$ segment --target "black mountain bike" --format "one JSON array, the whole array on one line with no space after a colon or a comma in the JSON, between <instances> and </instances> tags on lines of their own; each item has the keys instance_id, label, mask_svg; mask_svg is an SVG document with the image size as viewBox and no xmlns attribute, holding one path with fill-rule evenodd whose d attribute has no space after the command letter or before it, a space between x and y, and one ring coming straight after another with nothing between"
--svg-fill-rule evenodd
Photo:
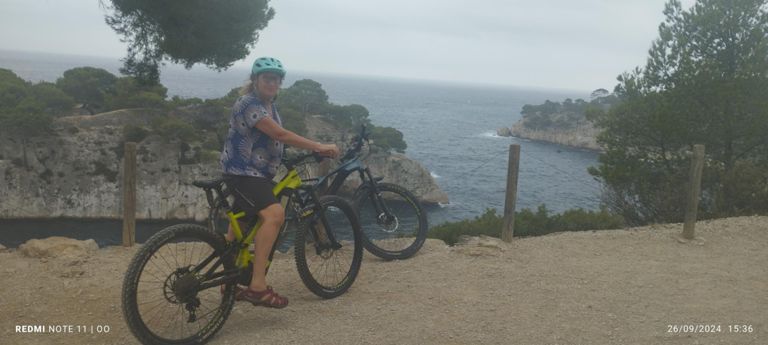
<instances>
[{"instance_id":1,"label":"black mountain bike","mask_svg":"<svg viewBox=\"0 0 768 345\"><path fill-rule=\"evenodd\" d=\"M225 214L232 225L236 239L228 245L221 233L196 224L179 224L164 229L149 238L135 255L128 268L123 282L122 309L129 329L143 344L201 344L207 342L223 325L233 308L236 284L248 285L251 281L253 252L248 249L261 225L261 221L254 221L243 232L237 219L245 216L245 212L233 213L227 198L235 191L227 190L224 177L211 181L196 181L194 185L204 189L212 214ZM300 277L309 290L323 298L337 297L349 289L360 269L363 249L360 227L355 211L347 201L337 196L319 196L313 186L303 185L295 166L310 157L318 159L317 155L309 154L284 162L289 172L272 190L277 197L296 213L294 223L298 225L293 242L295 260ZM268 269L279 241L276 241L269 256Z\"/></svg>"},{"instance_id":2,"label":"black mountain bike","mask_svg":"<svg viewBox=\"0 0 768 345\"><path fill-rule=\"evenodd\" d=\"M318 187L324 185L333 177L331 184L324 192L331 195L338 194L339 190L346 179L353 173L358 173L362 183L355 191L352 199L362 225L363 241L364 247L373 254L385 260L406 259L414 255L424 244L428 230L427 217L417 198L408 190L396 184L381 182L382 177L374 177L369 169L362 161L361 154L364 143L369 143L370 133L363 124L360 134L353 138L352 144L340 160L341 164L327 175L316 179Z\"/></svg>"}]
</instances>

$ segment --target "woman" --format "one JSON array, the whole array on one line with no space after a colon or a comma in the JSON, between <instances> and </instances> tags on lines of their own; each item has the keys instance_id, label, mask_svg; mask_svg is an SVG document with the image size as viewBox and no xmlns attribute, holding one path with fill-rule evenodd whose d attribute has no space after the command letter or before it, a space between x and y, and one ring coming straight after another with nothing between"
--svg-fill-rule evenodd
<instances>
[{"instance_id":1,"label":"woman","mask_svg":"<svg viewBox=\"0 0 768 345\"><path fill-rule=\"evenodd\" d=\"M235 102L224 149L221 155L221 165L224 174L230 177L227 183L229 188L235 191L234 210L247 212L241 224L248 224L257 214L263 222L255 237L255 253L252 279L248 288L237 287L236 299L249 301L254 305L282 308L288 305L288 299L279 295L266 284L265 273L269 254L284 220L284 209L274 196L272 189L274 185L272 181L281 162L284 144L314 151L324 156L336 158L340 152L336 144L322 144L305 138L283 128L281 120L274 103L286 72L280 60L268 57L261 57L254 62L249 82L242 90L242 96ZM230 242L235 240L231 225L225 238Z\"/></svg>"}]
</instances>

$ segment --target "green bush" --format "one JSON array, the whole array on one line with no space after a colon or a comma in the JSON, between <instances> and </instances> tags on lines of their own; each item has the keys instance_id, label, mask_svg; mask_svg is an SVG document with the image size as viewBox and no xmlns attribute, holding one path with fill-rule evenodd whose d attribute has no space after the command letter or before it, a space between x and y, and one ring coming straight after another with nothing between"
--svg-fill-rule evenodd
<instances>
[{"instance_id":1,"label":"green bush","mask_svg":"<svg viewBox=\"0 0 768 345\"><path fill-rule=\"evenodd\" d=\"M56 81L56 85L64 92L69 95L91 113L103 111L105 104L107 94L113 93L118 79L115 75L101 68L87 67L77 67L64 72L62 77Z\"/></svg>"},{"instance_id":2,"label":"green bush","mask_svg":"<svg viewBox=\"0 0 768 345\"><path fill-rule=\"evenodd\" d=\"M200 156L199 158L201 163L215 163L219 162L221 156L221 152L213 150L204 150L200 151Z\"/></svg>"},{"instance_id":3,"label":"green bush","mask_svg":"<svg viewBox=\"0 0 768 345\"><path fill-rule=\"evenodd\" d=\"M190 98L184 98L177 96L173 96L169 102L168 100L168 105L172 108L185 107L197 105L201 105L205 102L201 99L196 97Z\"/></svg>"},{"instance_id":4,"label":"green bush","mask_svg":"<svg viewBox=\"0 0 768 345\"><path fill-rule=\"evenodd\" d=\"M192 125L177 117L164 116L154 119L151 123L151 128L153 132L168 141L176 139L179 139L183 141L189 141L196 137L196 130Z\"/></svg>"},{"instance_id":5,"label":"green bush","mask_svg":"<svg viewBox=\"0 0 768 345\"><path fill-rule=\"evenodd\" d=\"M286 108L278 110L283 123L283 127L300 135L306 135L307 130L303 115L298 111L292 108Z\"/></svg>"},{"instance_id":6,"label":"green bush","mask_svg":"<svg viewBox=\"0 0 768 345\"><path fill-rule=\"evenodd\" d=\"M75 104L75 100L57 87L55 84L46 82L41 82L30 87L30 95L35 101L39 103L42 111L51 114L55 116L70 115Z\"/></svg>"},{"instance_id":7,"label":"green bush","mask_svg":"<svg viewBox=\"0 0 768 345\"><path fill-rule=\"evenodd\" d=\"M45 82L31 84L16 76L12 71L5 69L0 69L0 132L21 138L32 137L47 134L53 121L53 116L65 114L69 112L74 104L73 100L52 84Z\"/></svg>"},{"instance_id":8,"label":"green bush","mask_svg":"<svg viewBox=\"0 0 768 345\"><path fill-rule=\"evenodd\" d=\"M125 142L134 142L138 143L145 139L149 135L150 131L142 126L132 125L128 124L123 129L123 134Z\"/></svg>"},{"instance_id":9,"label":"green bush","mask_svg":"<svg viewBox=\"0 0 768 345\"><path fill-rule=\"evenodd\" d=\"M702 180L702 199L699 214L699 218L716 218L762 214L768 214L768 162L759 162L752 160L739 160L731 170L726 171L722 165L705 165Z\"/></svg>"},{"instance_id":10,"label":"green bush","mask_svg":"<svg viewBox=\"0 0 768 345\"><path fill-rule=\"evenodd\" d=\"M622 217L608 213L606 210L594 211L589 211L581 209L572 209L559 214L550 215L545 205L541 204L535 212L525 208L515 214L515 236L521 237L530 236L538 236L561 231L575 231L613 229L621 228L625 225ZM454 245L462 235L475 236L485 235L499 238L503 224L503 215L497 215L496 209L487 209L484 214L473 219L446 223L431 228L428 233L428 237L442 240L450 245Z\"/></svg>"},{"instance_id":11,"label":"green bush","mask_svg":"<svg viewBox=\"0 0 768 345\"><path fill-rule=\"evenodd\" d=\"M498 216L495 209L486 209L483 215L476 217L472 220L464 220L457 222L444 223L431 228L428 232L428 238L433 238L440 239L450 245L454 245L458 240L459 236L463 235L476 236L483 235L495 237L500 237L500 231L503 224L503 217Z\"/></svg>"},{"instance_id":12,"label":"green bush","mask_svg":"<svg viewBox=\"0 0 768 345\"><path fill-rule=\"evenodd\" d=\"M401 153L404 153L407 145L403 139L403 133L394 128L390 127L383 127L371 126L371 137L373 145L385 151L394 150Z\"/></svg>"},{"instance_id":13,"label":"green bush","mask_svg":"<svg viewBox=\"0 0 768 345\"><path fill-rule=\"evenodd\" d=\"M14 73L10 70L0 68L0 110L5 110L15 108L28 94L28 83Z\"/></svg>"},{"instance_id":14,"label":"green bush","mask_svg":"<svg viewBox=\"0 0 768 345\"><path fill-rule=\"evenodd\" d=\"M124 77L118 79L115 86L115 90L114 94L108 94L106 98L107 108L111 110L130 108L164 108L166 104L167 89L163 85L148 86L142 85L131 77Z\"/></svg>"},{"instance_id":15,"label":"green bush","mask_svg":"<svg viewBox=\"0 0 768 345\"><path fill-rule=\"evenodd\" d=\"M329 119L337 126L342 129L355 131L359 130L361 124L369 125L370 121L368 120L369 112L364 106L358 104L344 105L337 105L329 102L324 112Z\"/></svg>"}]
</instances>

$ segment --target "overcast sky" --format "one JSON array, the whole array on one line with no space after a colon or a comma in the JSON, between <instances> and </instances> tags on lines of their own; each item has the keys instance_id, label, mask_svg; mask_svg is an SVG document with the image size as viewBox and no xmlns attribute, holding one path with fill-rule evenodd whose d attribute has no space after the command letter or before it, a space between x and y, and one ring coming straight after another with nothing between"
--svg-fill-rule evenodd
<instances>
[{"instance_id":1,"label":"overcast sky","mask_svg":"<svg viewBox=\"0 0 768 345\"><path fill-rule=\"evenodd\" d=\"M601 87L612 89L617 75L645 63L650 44L658 35L657 28L663 17L664 0L390 0L386 1L316 0L272 0L271 5L276 11L276 16L262 33L259 42L249 58L236 64L246 66L257 56L268 55L280 58L288 68L307 71L493 84L589 91ZM97 0L0 0L0 49L102 56L121 58L126 47L104 21L105 12ZM691 6L695 0L682 0L683 6Z\"/></svg>"}]
</instances>

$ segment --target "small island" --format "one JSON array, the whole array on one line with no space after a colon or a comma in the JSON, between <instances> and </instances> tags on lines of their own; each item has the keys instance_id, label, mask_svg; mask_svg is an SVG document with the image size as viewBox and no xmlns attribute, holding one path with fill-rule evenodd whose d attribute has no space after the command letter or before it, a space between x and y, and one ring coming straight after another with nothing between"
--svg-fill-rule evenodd
<instances>
[{"instance_id":1,"label":"small island","mask_svg":"<svg viewBox=\"0 0 768 345\"><path fill-rule=\"evenodd\" d=\"M597 89L591 93L591 100L588 102L582 99L573 100L569 98L561 103L547 100L544 104L536 105L526 104L521 111L522 119L517 122L510 128L502 127L497 130L497 134L501 136L511 136L579 148L598 151L602 150L597 141L598 131L590 115L596 111L605 111L618 102L616 96L603 89Z\"/></svg>"}]
</instances>

